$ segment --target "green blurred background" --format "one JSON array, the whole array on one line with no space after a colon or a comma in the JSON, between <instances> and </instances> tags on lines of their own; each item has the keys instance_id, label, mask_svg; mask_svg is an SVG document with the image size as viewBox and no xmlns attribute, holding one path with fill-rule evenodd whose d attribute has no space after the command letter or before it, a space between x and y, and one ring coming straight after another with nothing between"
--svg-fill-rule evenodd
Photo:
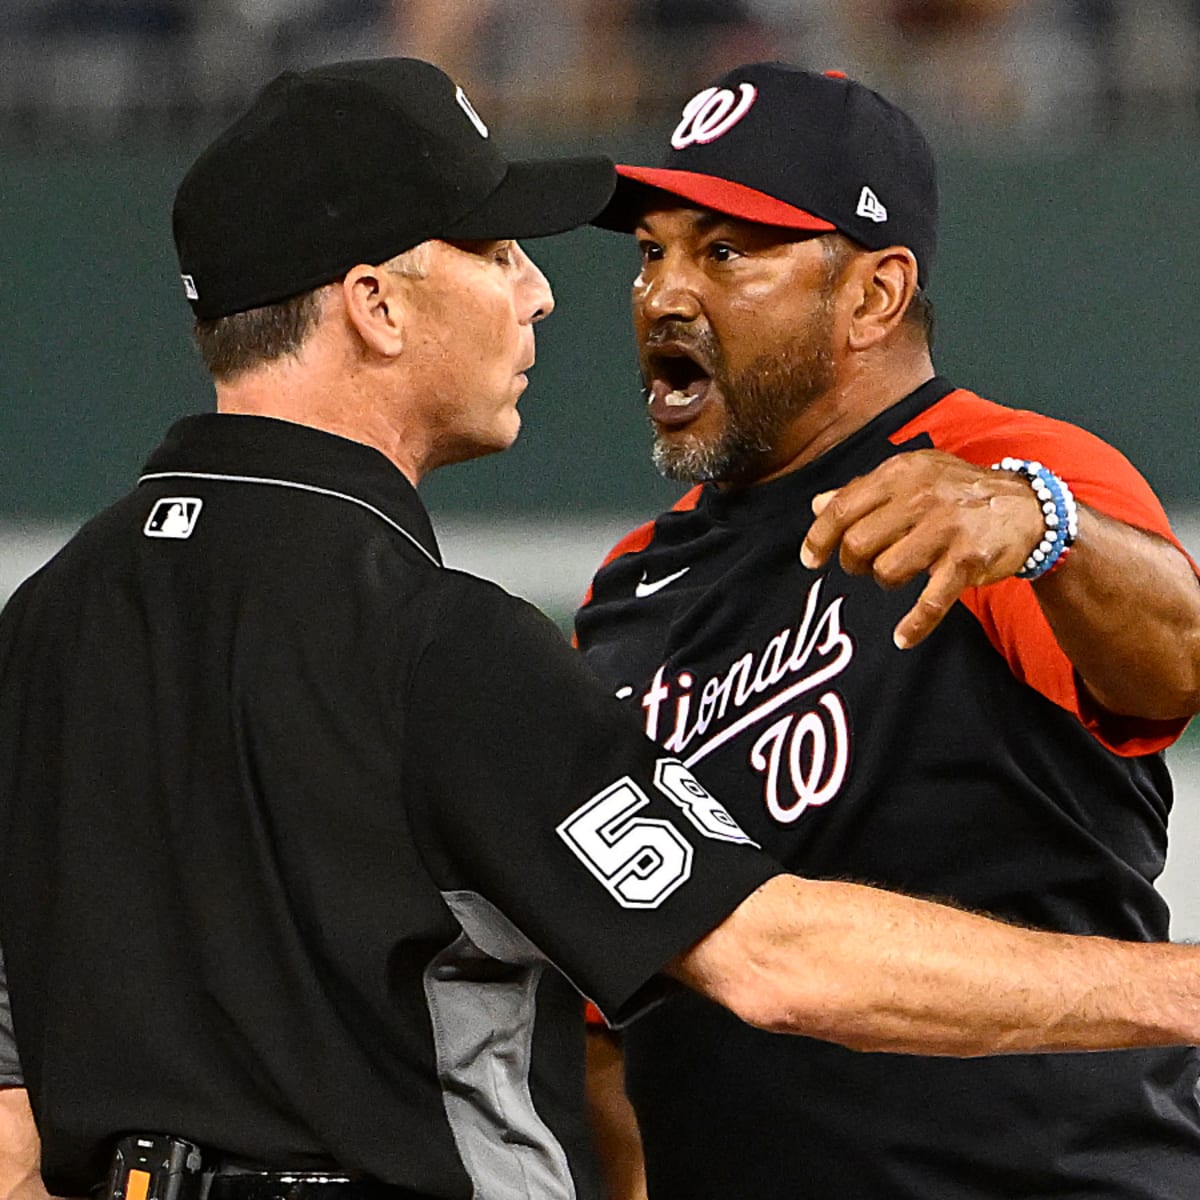
<instances>
[{"instance_id":1,"label":"green blurred background","mask_svg":"<svg viewBox=\"0 0 1200 1200\"><path fill-rule=\"evenodd\" d=\"M932 289L938 315L937 360L942 372L990 397L1075 420L1116 444L1142 468L1169 506L1183 511L1200 502L1192 455L1195 402L1196 263L1200 261L1200 158L1193 138L1171 141L942 151L944 232ZM119 495L170 419L211 405L210 390L189 344L189 319L171 249L169 218L172 189L197 145L149 153L71 150L60 154L0 154L3 246L0 250L0 327L2 331L0 518L41 517L70 522ZM424 488L429 505L441 515L556 518L645 512L669 501L675 490L650 472L626 300L637 257L625 236L589 230L530 244L554 285L559 309L539 330L539 361L524 401L524 435L512 452L436 475ZM605 143L625 159L653 161L658 151L648 135L628 132ZM530 150L571 151L592 146L544 141Z\"/></svg>"}]
</instances>

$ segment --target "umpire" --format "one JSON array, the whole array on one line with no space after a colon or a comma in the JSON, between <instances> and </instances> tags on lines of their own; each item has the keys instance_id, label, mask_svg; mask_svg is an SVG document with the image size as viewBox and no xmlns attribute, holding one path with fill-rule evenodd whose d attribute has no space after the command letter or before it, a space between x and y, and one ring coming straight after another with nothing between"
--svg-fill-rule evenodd
<instances>
[{"instance_id":1,"label":"umpire","mask_svg":"<svg viewBox=\"0 0 1200 1200\"><path fill-rule=\"evenodd\" d=\"M802 881L781 873L678 762L664 757L537 612L487 583L445 568L415 486L430 469L508 446L550 287L513 238L549 234L587 221L607 203L615 178L607 159L507 163L462 91L431 65L397 58L283 75L195 162L176 195L175 237L201 352L216 384L218 411L182 419L152 456L136 489L93 520L16 594L0 619L0 931L23 1075L0 1061L0 1080L26 1083L42 1136L42 1173L51 1190L77 1196L101 1185L117 1150L112 1192L129 1200L575 1199L598 1195L583 1149L579 1003L549 993L550 963L615 1023L635 1016L677 977L765 1028L831 1037L860 1047L959 1053L1189 1041L1200 1034L1200 955L1192 948L1111 944L1027 932L857 885Z\"/></svg>"},{"instance_id":2,"label":"umpire","mask_svg":"<svg viewBox=\"0 0 1200 1200\"><path fill-rule=\"evenodd\" d=\"M614 1017L637 1008L654 975L778 868L730 842L713 843L714 888L690 886L633 939L607 891L579 892L588 872L555 829L589 797L627 775L651 788L655 760L547 621L494 587L446 569L414 485L436 466L506 447L518 433L517 402L534 359L533 324L553 308L548 283L512 238L555 233L584 223L608 201L616 177L608 159L508 163L464 93L432 65L385 59L280 76L195 162L177 192L173 228L200 352L216 383L218 410L175 424L130 494L93 520L13 599L0 625L3 944L24 1076L42 1136L42 1172L52 1192L82 1195L104 1181L118 1136L175 1134L192 1144L149 1136L124 1148L129 1167L167 1162L214 1200L343 1200L364 1195L463 1197L588 1195L575 1056L563 1048L562 998L538 986L547 955ZM163 1192L134 1171L126 1195ZM537 1003L558 1026L532 1030Z\"/></svg>"}]
</instances>

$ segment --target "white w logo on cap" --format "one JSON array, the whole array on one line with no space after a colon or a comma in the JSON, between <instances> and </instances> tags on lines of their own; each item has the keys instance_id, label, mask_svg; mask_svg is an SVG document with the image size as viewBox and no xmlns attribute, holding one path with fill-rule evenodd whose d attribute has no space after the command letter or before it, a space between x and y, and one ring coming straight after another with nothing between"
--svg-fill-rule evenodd
<instances>
[{"instance_id":1,"label":"white w logo on cap","mask_svg":"<svg viewBox=\"0 0 1200 1200\"><path fill-rule=\"evenodd\" d=\"M680 150L692 144L704 144L714 141L732 129L748 112L757 98L757 90L752 84L744 82L738 85L738 95L729 89L710 87L695 95L684 108L682 119L672 134L671 145Z\"/></svg>"}]
</instances>

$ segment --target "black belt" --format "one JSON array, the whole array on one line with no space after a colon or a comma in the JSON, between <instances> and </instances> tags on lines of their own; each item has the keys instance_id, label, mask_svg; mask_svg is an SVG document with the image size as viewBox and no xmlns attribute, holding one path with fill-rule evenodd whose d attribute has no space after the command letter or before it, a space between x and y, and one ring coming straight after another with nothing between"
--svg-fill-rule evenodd
<instances>
[{"instance_id":1,"label":"black belt","mask_svg":"<svg viewBox=\"0 0 1200 1200\"><path fill-rule=\"evenodd\" d=\"M137 1133L124 1136L116 1144L107 1183L99 1193L99 1200L432 1200L407 1188L346 1171L296 1168L289 1170L268 1170L205 1150L195 1143L167 1134Z\"/></svg>"},{"instance_id":2,"label":"black belt","mask_svg":"<svg viewBox=\"0 0 1200 1200\"><path fill-rule=\"evenodd\" d=\"M430 1200L425 1196L402 1187L391 1185L372 1179L356 1178L350 1175L307 1171L273 1172L239 1171L232 1173L219 1171L212 1176L207 1191L207 1200Z\"/></svg>"}]
</instances>

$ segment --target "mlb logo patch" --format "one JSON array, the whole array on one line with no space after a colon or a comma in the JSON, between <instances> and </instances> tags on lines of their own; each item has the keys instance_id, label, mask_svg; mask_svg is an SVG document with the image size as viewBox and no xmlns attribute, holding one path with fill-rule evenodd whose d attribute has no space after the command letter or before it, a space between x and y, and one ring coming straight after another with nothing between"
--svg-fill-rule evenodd
<instances>
[{"instance_id":1,"label":"mlb logo patch","mask_svg":"<svg viewBox=\"0 0 1200 1200\"><path fill-rule=\"evenodd\" d=\"M202 500L198 498L178 497L170 497L158 500L145 523L143 532L146 537L182 540L190 537L196 525L202 506Z\"/></svg>"}]
</instances>

